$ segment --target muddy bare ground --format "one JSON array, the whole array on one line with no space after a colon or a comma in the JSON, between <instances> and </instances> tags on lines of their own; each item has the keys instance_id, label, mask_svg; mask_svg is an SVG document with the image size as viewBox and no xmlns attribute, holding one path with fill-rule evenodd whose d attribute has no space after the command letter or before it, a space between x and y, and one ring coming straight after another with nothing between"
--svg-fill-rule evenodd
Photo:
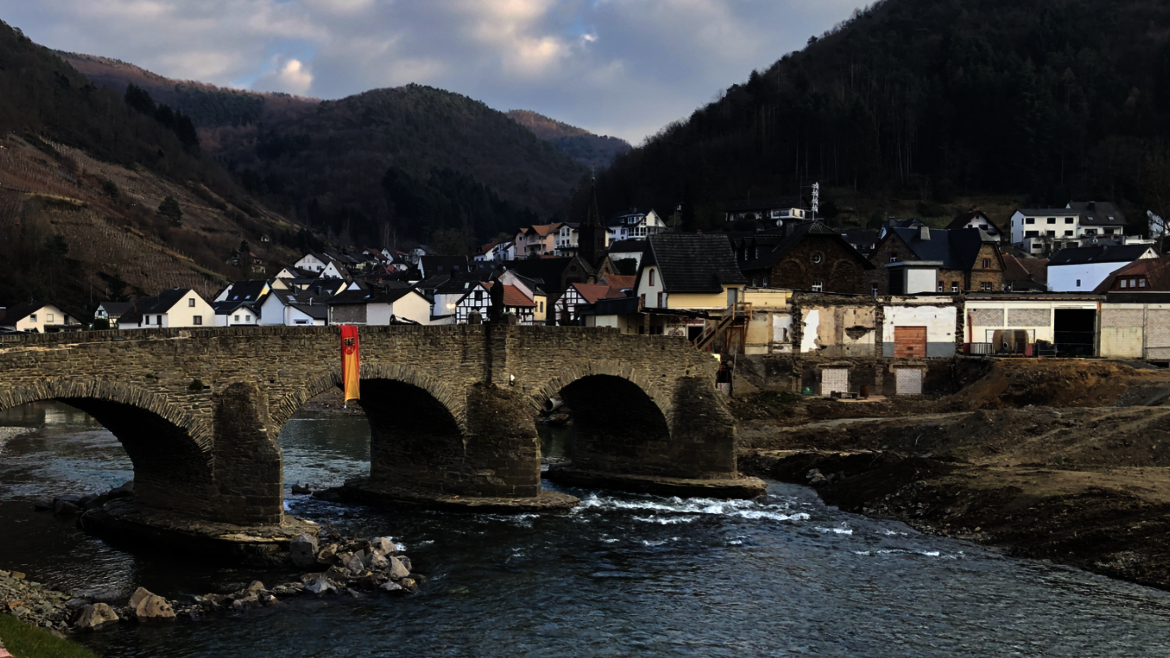
<instances>
[{"instance_id":1,"label":"muddy bare ground","mask_svg":"<svg viewBox=\"0 0 1170 658\"><path fill-rule=\"evenodd\" d=\"M749 474L802 484L813 482L826 502L852 512L905 521L918 529L1007 547L1016 556L1046 559L1164 589L1170 587L1170 433L1170 372L1099 362L1018 362L999 364L954 395L932 400L855 403L766 399L732 405L735 412L750 408L754 417L740 420L740 470ZM757 411L767 406L776 411L772 418ZM807 419L802 425L790 422L798 417Z\"/></svg>"}]
</instances>

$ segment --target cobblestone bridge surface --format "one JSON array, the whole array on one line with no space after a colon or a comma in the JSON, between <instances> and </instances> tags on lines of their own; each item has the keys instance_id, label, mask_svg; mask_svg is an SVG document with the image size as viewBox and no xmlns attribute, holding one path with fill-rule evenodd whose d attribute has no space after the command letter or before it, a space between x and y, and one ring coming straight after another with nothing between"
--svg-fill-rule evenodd
<instances>
[{"instance_id":1,"label":"cobblestone bridge surface","mask_svg":"<svg viewBox=\"0 0 1170 658\"><path fill-rule=\"evenodd\" d=\"M361 327L362 404L371 424L371 482L422 493L464 497L533 498L541 494L540 449L534 417L550 396L560 394L574 413L576 430L572 470L636 478L672 478L703 481L736 478L733 421L713 386L718 362L678 338L619 335L615 330L560 327L463 325L438 327ZM340 384L340 343L338 327L276 328L117 331L0 337L0 409L52 398L86 411L120 439L134 465L137 504L217 522L244 525L279 525L283 519L283 466L277 438L284 423L309 399Z\"/></svg>"}]
</instances>

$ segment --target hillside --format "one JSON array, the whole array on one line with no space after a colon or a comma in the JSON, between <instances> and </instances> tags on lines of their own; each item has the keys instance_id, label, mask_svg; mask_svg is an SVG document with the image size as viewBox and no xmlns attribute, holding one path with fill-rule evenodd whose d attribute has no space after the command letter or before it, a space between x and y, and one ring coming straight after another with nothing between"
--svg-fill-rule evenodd
<instances>
[{"instance_id":1,"label":"hillside","mask_svg":"<svg viewBox=\"0 0 1170 658\"><path fill-rule=\"evenodd\" d=\"M18 31L0 22L0 194L0 303L34 298L55 299L80 316L113 293L145 294L180 285L214 292L222 280L253 274L224 264L228 254L246 240L264 261L283 262L295 251L261 241L263 236L292 243L297 229L250 199L219 166L203 157L196 136L179 131L182 123L169 108L152 115L131 107L120 94L98 88L54 54L28 40ZM177 200L183 216L177 221L161 216L156 210L167 195Z\"/></svg>"},{"instance_id":2,"label":"hillside","mask_svg":"<svg viewBox=\"0 0 1170 658\"><path fill-rule=\"evenodd\" d=\"M604 158L606 140L585 134L562 138L563 146L543 141L505 115L465 96L419 85L376 90L334 101L225 89L197 82L170 80L130 64L103 57L61 53L94 83L122 93L133 83L193 118L206 152L224 165L248 192L286 214L345 241L431 240L441 230L461 232L468 243L479 243L525 223L563 216L569 200L587 169L572 156Z\"/></svg>"},{"instance_id":3,"label":"hillside","mask_svg":"<svg viewBox=\"0 0 1170 658\"><path fill-rule=\"evenodd\" d=\"M731 87L717 100L665 128L641 148L619 158L597 181L602 208L684 205L684 219L694 227L713 226L725 201L749 196L796 195L813 182L865 196L880 207L895 199L952 210L957 198L1011 194L1037 204L1066 203L1070 198L1118 200L1138 219L1148 207L1165 210L1170 202L1170 158L1165 147L1170 133L1170 5L1148 0L1042 0L1030 3L988 0L885 0L855 14L807 46Z\"/></svg>"},{"instance_id":4,"label":"hillside","mask_svg":"<svg viewBox=\"0 0 1170 658\"><path fill-rule=\"evenodd\" d=\"M632 148L628 142L616 137L596 135L586 130L560 122L535 112L524 110L510 110L507 114L512 119L575 160L587 166L596 166L599 170L608 167L617 156L629 152Z\"/></svg>"}]
</instances>

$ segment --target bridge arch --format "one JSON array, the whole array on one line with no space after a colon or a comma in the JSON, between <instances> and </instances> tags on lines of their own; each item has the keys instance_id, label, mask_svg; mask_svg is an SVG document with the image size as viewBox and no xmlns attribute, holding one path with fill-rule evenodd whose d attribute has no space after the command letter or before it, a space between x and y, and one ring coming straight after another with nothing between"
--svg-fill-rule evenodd
<instances>
[{"instance_id":1,"label":"bridge arch","mask_svg":"<svg viewBox=\"0 0 1170 658\"><path fill-rule=\"evenodd\" d=\"M135 476L135 501L144 506L202 516L208 508L208 501L214 498L214 433L209 424L198 420L163 396L135 386L111 381L70 377L47 379L30 386L18 386L0 391L0 410L40 401L57 400L79 409L90 415L118 439L133 464Z\"/></svg>"},{"instance_id":2,"label":"bridge arch","mask_svg":"<svg viewBox=\"0 0 1170 658\"><path fill-rule=\"evenodd\" d=\"M559 395L573 414L571 463L574 470L652 475L670 470L671 464L665 458L669 453L673 405L663 397L646 372L602 362L571 370L551 379L532 400L538 405L555 395Z\"/></svg>"},{"instance_id":3,"label":"bridge arch","mask_svg":"<svg viewBox=\"0 0 1170 658\"><path fill-rule=\"evenodd\" d=\"M673 402L669 389L665 390L653 384L654 379L645 369L637 369L618 361L599 360L564 369L544 383L531 398L531 402L537 412L545 408L550 398L559 395L561 391L578 381L590 377L611 377L624 380L633 385L643 394L651 400L666 421L668 427L673 419Z\"/></svg>"}]
</instances>

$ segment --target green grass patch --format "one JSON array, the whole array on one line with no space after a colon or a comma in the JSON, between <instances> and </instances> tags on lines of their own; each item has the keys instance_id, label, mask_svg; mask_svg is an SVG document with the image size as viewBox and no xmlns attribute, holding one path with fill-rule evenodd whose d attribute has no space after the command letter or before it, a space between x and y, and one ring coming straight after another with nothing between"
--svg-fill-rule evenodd
<instances>
[{"instance_id":1,"label":"green grass patch","mask_svg":"<svg viewBox=\"0 0 1170 658\"><path fill-rule=\"evenodd\" d=\"M97 654L76 643L56 637L46 630L29 625L11 616L0 614L0 642L14 658L100 658Z\"/></svg>"}]
</instances>

